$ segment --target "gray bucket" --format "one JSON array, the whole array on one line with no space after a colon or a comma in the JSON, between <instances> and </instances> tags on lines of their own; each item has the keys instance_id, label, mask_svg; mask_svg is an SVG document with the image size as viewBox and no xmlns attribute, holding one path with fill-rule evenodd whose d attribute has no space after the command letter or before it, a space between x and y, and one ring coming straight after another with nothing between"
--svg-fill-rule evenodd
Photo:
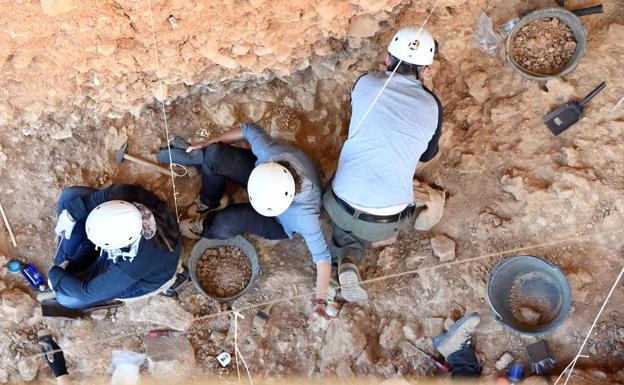
<instances>
[{"instance_id":1,"label":"gray bucket","mask_svg":"<svg viewBox=\"0 0 624 385\"><path fill-rule=\"evenodd\" d=\"M517 71L526 77L535 80L547 80L557 78L567 74L574 70L580 62L583 56L586 47L587 33L585 28L578 17L573 13L561 8L548 8L534 11L524 16L520 20L513 28L507 37L505 48L506 61ZM525 69L514 60L512 53L513 43L521 28L534 21L542 18L557 18L568 26L572 32L577 43L575 52L565 67L557 74L544 75L531 72Z\"/></svg>"},{"instance_id":2,"label":"gray bucket","mask_svg":"<svg viewBox=\"0 0 624 385\"><path fill-rule=\"evenodd\" d=\"M568 282L558 265L544 259L533 256L515 256L500 262L493 269L489 276L487 291L489 305L495 319L513 332L526 336L543 336L552 332L567 319L571 304L571 290Z\"/></svg>"},{"instance_id":3,"label":"gray bucket","mask_svg":"<svg viewBox=\"0 0 624 385\"><path fill-rule=\"evenodd\" d=\"M232 238L223 240L202 238L196 243L191 252L188 263L189 270L192 282L197 289L202 295L220 302L230 302L235 300L247 292L253 285L256 279L261 273L257 253L253 245L241 235ZM226 298L215 297L207 293L200 284L197 275L197 265L200 259L206 250L212 248L220 247L225 246L236 247L242 250L249 260L252 272L250 280L248 284L241 292L234 296Z\"/></svg>"}]
</instances>

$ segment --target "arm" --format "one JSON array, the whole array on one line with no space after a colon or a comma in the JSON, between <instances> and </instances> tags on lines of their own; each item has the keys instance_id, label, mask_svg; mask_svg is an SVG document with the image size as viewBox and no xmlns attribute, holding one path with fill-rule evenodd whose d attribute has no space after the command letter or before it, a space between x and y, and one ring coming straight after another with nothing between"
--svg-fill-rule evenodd
<instances>
[{"instance_id":1,"label":"arm","mask_svg":"<svg viewBox=\"0 0 624 385\"><path fill-rule=\"evenodd\" d=\"M210 144L222 142L223 143L230 144L239 141L243 139L243 131L240 127L236 127L224 133L213 138L209 138L208 140L197 143L190 146L186 150L186 152L189 153L194 150L204 148L210 145Z\"/></svg>"},{"instance_id":2,"label":"arm","mask_svg":"<svg viewBox=\"0 0 624 385\"><path fill-rule=\"evenodd\" d=\"M318 231L310 233L302 234L311 253L314 261L317 267L316 292L315 298L320 300L327 301L327 294L331 273L331 257L324 237L321 230L319 217L315 220L318 222ZM313 314L313 317L322 317L327 319L331 318L325 313L326 305L322 304L316 304Z\"/></svg>"},{"instance_id":3,"label":"arm","mask_svg":"<svg viewBox=\"0 0 624 385\"><path fill-rule=\"evenodd\" d=\"M440 101L435 94L434 94L427 88L423 84L423 89L433 96L435 100L438 107L438 122L436 130L432 138L429 142L427 148L420 158L420 162L428 162L436 156L438 152L438 143L441 136L441 132L443 117L443 109Z\"/></svg>"},{"instance_id":4,"label":"arm","mask_svg":"<svg viewBox=\"0 0 624 385\"><path fill-rule=\"evenodd\" d=\"M71 297L78 298L87 302L98 302L108 300L121 293L135 283L135 280L128 277L114 264L109 264L108 268L93 278L83 280L75 277L61 268L57 266L52 267L48 274L53 289L66 295Z\"/></svg>"},{"instance_id":5,"label":"arm","mask_svg":"<svg viewBox=\"0 0 624 385\"><path fill-rule=\"evenodd\" d=\"M78 197L69 202L66 206L66 209L71 216L72 219L76 222L86 218L88 215L94 208L108 200L108 192L112 186L107 188L99 190L85 197Z\"/></svg>"}]
</instances>

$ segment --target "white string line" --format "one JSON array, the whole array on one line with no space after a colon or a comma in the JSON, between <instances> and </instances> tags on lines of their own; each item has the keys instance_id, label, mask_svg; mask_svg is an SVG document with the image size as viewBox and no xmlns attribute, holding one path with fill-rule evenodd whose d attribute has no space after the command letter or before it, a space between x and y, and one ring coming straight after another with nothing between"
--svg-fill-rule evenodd
<instances>
[{"instance_id":1,"label":"white string line","mask_svg":"<svg viewBox=\"0 0 624 385\"><path fill-rule=\"evenodd\" d=\"M568 366L569 370L564 384L567 385L571 375L574 369L579 357L583 357L581 354L597 323L599 319L607 305L613 293L617 287L621 279L624 274L624 266L620 272L606 298L603 303L590 328L576 356L572 361L572 363ZM565 369L557 379L554 385L557 385L565 373Z\"/></svg>"},{"instance_id":2,"label":"white string line","mask_svg":"<svg viewBox=\"0 0 624 385\"><path fill-rule=\"evenodd\" d=\"M352 133L349 134L349 138L353 137L368 115L386 88L392 78L403 61L404 60L399 58L399 62L395 67L388 78L385 82L380 90L362 117L357 125L354 129ZM440 0L437 0L435 4L420 27L416 35L418 36L425 25L436 8Z\"/></svg>"},{"instance_id":3,"label":"white string line","mask_svg":"<svg viewBox=\"0 0 624 385\"><path fill-rule=\"evenodd\" d=\"M624 97L622 97L617 103L610 111L609 114L612 114L624 101Z\"/></svg>"},{"instance_id":4,"label":"white string line","mask_svg":"<svg viewBox=\"0 0 624 385\"><path fill-rule=\"evenodd\" d=\"M175 182L175 177L176 173L174 172L172 158L167 118L165 106L164 96L161 104L164 122L166 137L169 159L169 166L171 173L171 179L175 209L177 222L179 223L180 219L180 215L178 209L177 194ZM151 4L151 0L147 0L149 9L151 25L153 45L157 68L157 77L160 90L164 90L161 74L157 43L152 9Z\"/></svg>"},{"instance_id":5,"label":"white string line","mask_svg":"<svg viewBox=\"0 0 624 385\"><path fill-rule=\"evenodd\" d=\"M170 163L173 168L173 166L181 168L184 172L183 173L179 173L175 171L171 168L171 170L174 174L175 176L179 177L183 177L187 175L188 175L188 169L183 165L176 163ZM149 114L150 120L148 121L150 125L150 128L153 132L154 128L152 121L154 117L153 113L150 109ZM175 139L171 138L168 142L169 143Z\"/></svg>"},{"instance_id":6,"label":"white string line","mask_svg":"<svg viewBox=\"0 0 624 385\"><path fill-rule=\"evenodd\" d=\"M242 354L239 349L237 337L238 333L238 321L237 323L238 317L243 318L237 310L233 312L235 320L234 319L235 325L235 351L237 370L239 382L241 382L239 367L238 358L239 355L245 367L248 377L250 384L253 385L253 382L250 371Z\"/></svg>"},{"instance_id":7,"label":"white string line","mask_svg":"<svg viewBox=\"0 0 624 385\"><path fill-rule=\"evenodd\" d=\"M235 352L234 350L235 355L235 359L238 378L239 383L241 383L240 370L238 359L238 342L237 338L238 334L238 314L235 310L233 313L234 317L234 326L235 332L234 336Z\"/></svg>"},{"instance_id":8,"label":"white string line","mask_svg":"<svg viewBox=\"0 0 624 385\"><path fill-rule=\"evenodd\" d=\"M499 255L514 253L522 250L526 250L555 245L598 235L613 234L624 232L624 228L618 228L618 229L577 235L557 240L551 241L494 252L471 258L453 261L436 265L422 267L394 274L369 279L360 281L361 284L366 284L418 273L433 270L444 267L477 261ZM308 292L284 298L252 304L246 306L238 307L236 311L241 312L302 298L307 298L314 295L316 291ZM84 342L92 345L99 344L131 336L148 333L152 328L101 339L89 340ZM234 310L230 310L193 318L192 323L208 319L217 318L221 316L233 314ZM45 354L40 353L22 358L22 360L26 360L40 357ZM64 348L69 349L75 347L73 344ZM50 353L60 352L63 349L59 349ZM191 332L183 332L182 333L188 334Z\"/></svg>"}]
</instances>

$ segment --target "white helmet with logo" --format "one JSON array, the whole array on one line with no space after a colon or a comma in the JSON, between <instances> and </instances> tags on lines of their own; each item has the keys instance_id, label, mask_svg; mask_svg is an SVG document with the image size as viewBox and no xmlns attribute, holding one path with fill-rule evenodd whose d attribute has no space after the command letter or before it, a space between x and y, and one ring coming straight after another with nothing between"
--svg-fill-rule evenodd
<instances>
[{"instance_id":1,"label":"white helmet with logo","mask_svg":"<svg viewBox=\"0 0 624 385\"><path fill-rule=\"evenodd\" d=\"M119 200L112 200L104 203L98 206L88 215L85 226L88 239L100 248L107 250L114 250L123 248L128 246L140 239L142 231L142 218L139 210L131 203Z\"/></svg>"},{"instance_id":2,"label":"white helmet with logo","mask_svg":"<svg viewBox=\"0 0 624 385\"><path fill-rule=\"evenodd\" d=\"M393 38L388 47L388 52L395 57L407 63L418 65L429 65L433 63L435 48L435 42L431 34L424 29L410 28L403 28L396 33Z\"/></svg>"},{"instance_id":3,"label":"white helmet with logo","mask_svg":"<svg viewBox=\"0 0 624 385\"><path fill-rule=\"evenodd\" d=\"M253 208L262 215L268 217L274 217L279 215L286 211L294 199L295 191L295 182L293 177L289 170L280 164L273 162L267 162L256 166L250 175L248 182L248 190L249 200Z\"/></svg>"}]
</instances>

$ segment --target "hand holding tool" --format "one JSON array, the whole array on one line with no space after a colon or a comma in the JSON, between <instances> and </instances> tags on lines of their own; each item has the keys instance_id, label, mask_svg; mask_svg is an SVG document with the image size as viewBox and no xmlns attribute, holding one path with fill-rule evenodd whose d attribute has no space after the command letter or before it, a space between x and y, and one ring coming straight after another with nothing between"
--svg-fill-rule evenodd
<instances>
[{"instance_id":1,"label":"hand holding tool","mask_svg":"<svg viewBox=\"0 0 624 385\"><path fill-rule=\"evenodd\" d=\"M408 340L406 340L406 343L415 350L419 353L425 357L434 365L445 373L449 373L449 369L448 365L444 364L437 360L432 356L428 354L416 346L415 344Z\"/></svg>"},{"instance_id":2,"label":"hand holding tool","mask_svg":"<svg viewBox=\"0 0 624 385\"><path fill-rule=\"evenodd\" d=\"M126 153L127 148L129 144L127 142L122 145L117 154L116 160L118 164L122 164L124 160L128 160L149 169L160 173L169 176L172 172L167 168L162 167Z\"/></svg>"}]
</instances>

